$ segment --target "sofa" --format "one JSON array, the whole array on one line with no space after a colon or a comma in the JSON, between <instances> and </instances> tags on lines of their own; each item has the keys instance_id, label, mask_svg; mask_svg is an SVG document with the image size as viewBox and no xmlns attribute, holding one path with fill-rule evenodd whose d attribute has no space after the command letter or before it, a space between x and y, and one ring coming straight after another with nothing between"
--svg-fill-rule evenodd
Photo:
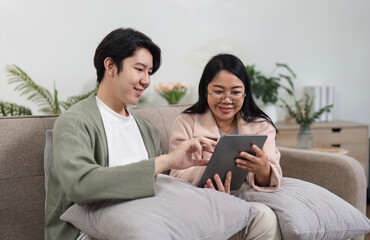
<instances>
[{"instance_id":1,"label":"sofa","mask_svg":"<svg viewBox=\"0 0 370 240\"><path fill-rule=\"evenodd\" d=\"M57 115L40 115L38 116L22 116L0 117L0 233L1 239L15 239L19 240L44 239L44 208L45 194L44 171L44 151L46 135L46 131L53 128ZM366 210L366 191L367 183L364 171L359 162L349 156L279 147L281 154L281 164L284 176L300 179L319 185L330 191L348 202L365 214ZM161 145L164 153L168 152L168 146L171 128L174 120L187 106L181 105L169 105L171 106L148 107L136 107L140 112L151 121L161 134ZM362 236L355 239L363 239Z\"/></svg>"}]
</instances>

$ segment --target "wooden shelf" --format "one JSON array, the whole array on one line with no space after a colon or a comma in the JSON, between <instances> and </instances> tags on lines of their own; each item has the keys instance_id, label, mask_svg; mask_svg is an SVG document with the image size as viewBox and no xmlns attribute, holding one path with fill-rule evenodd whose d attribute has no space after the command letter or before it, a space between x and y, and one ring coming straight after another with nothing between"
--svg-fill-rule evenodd
<instances>
[{"instance_id":1,"label":"wooden shelf","mask_svg":"<svg viewBox=\"0 0 370 240\"><path fill-rule=\"evenodd\" d=\"M361 163L364 168L367 178L369 177L369 145L368 126L367 124L345 121L335 120L337 121L314 123L311 126L311 130L313 137L313 148L340 148L348 151L347 155L353 157ZM288 147L296 146L297 140L297 136L299 129L299 124L294 123L279 122L275 124L279 131L277 138L277 145Z\"/></svg>"}]
</instances>

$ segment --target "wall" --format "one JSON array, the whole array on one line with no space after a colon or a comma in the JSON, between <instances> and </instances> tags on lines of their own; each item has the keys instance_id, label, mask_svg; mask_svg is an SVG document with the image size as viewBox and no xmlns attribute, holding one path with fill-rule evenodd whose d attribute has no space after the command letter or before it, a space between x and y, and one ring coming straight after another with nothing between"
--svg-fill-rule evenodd
<instances>
[{"instance_id":1,"label":"wall","mask_svg":"<svg viewBox=\"0 0 370 240\"><path fill-rule=\"evenodd\" d=\"M297 75L296 85L298 95L305 84L321 84L336 85L336 93L334 119L353 120L370 124L370 109L367 105L370 101L370 16L370 1L364 0L301 0L262 0L258 1L246 0L188 0L184 1L164 0L153 1L149 0L123 1L114 0L96 1L81 0L77 1L67 0L62 1L48 0L0 0L0 100L15 102L29 106L36 114L38 108L13 90L15 85L8 85L5 67L9 64L16 64L24 70L39 84L51 90L55 82L61 101L69 96L83 93L94 87L96 78L92 60L96 46L108 32L118 27L133 27L149 35L163 50L163 63L161 68L152 78L152 85L145 94L150 104L162 105L166 102L153 90L153 86L161 82L182 81L189 83L192 87L190 93L180 103L192 103L197 97L197 85L204 66L211 56L220 52L227 52L235 54L241 58L245 64L253 64L265 74L269 74L277 62L288 63ZM285 112L281 108L278 119L283 119Z\"/></svg>"}]
</instances>

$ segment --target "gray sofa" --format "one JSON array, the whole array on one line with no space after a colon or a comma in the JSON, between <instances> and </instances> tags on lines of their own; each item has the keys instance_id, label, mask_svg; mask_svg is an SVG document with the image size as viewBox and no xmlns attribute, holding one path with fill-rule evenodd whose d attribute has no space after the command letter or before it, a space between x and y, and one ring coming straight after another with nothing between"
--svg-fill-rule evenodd
<instances>
[{"instance_id":1,"label":"gray sofa","mask_svg":"<svg viewBox=\"0 0 370 240\"><path fill-rule=\"evenodd\" d=\"M1 239L15 239L19 240L44 239L44 202L45 196L43 163L46 129L52 129L57 116L53 115L41 116L0 117L0 233ZM362 166L354 159L348 156L285 148L279 148L281 152L281 164L284 176L297 178L317 184L336 194L357 208L365 214L366 208L366 178ZM186 106L177 106L149 107L142 107L137 109L146 116L161 133L161 141L163 152L168 152L168 142L173 120Z\"/></svg>"}]
</instances>

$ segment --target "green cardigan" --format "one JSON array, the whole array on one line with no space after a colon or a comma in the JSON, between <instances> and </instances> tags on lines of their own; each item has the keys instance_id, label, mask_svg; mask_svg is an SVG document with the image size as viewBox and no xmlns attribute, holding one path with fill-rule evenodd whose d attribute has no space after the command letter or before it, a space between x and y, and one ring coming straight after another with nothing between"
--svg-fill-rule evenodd
<instances>
[{"instance_id":1,"label":"green cardigan","mask_svg":"<svg viewBox=\"0 0 370 240\"><path fill-rule=\"evenodd\" d=\"M45 240L54 239L75 240L79 234L79 230L72 225L58 219L72 203L83 204L109 199L134 199L153 196L155 179L154 174L154 158L161 154L159 132L141 114L130 109L137 123L150 159L123 166L108 167L108 149L105 131L100 112L96 104L95 93L89 97L74 105L57 119L54 126L53 141L53 158L50 164L49 171L48 191L46 203L45 222Z\"/></svg>"}]
</instances>

